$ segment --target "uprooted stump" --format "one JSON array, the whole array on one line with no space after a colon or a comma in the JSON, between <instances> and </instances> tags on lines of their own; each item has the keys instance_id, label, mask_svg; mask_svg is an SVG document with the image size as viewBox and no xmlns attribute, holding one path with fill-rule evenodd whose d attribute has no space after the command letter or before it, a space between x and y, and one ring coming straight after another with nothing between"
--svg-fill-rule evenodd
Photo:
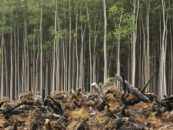
<instances>
[{"instance_id":1,"label":"uprooted stump","mask_svg":"<svg viewBox=\"0 0 173 130\"><path fill-rule=\"evenodd\" d=\"M173 128L173 109L172 105L173 99L172 97L161 100L153 99L153 101L151 97L156 97L151 94L144 93L140 93L137 89L131 88L131 92L127 94L124 94L123 89L114 85L115 84L109 84L108 88L103 88L103 91L98 93L96 92L83 93L80 89L76 91L66 92L55 92L51 95L48 95L43 101L41 96L37 93L30 92L23 94L16 100L11 100L5 97L0 103L0 130L4 130L5 128L11 130L25 130L23 129L32 130L116 130L135 130L160 129L165 130Z\"/></svg>"}]
</instances>

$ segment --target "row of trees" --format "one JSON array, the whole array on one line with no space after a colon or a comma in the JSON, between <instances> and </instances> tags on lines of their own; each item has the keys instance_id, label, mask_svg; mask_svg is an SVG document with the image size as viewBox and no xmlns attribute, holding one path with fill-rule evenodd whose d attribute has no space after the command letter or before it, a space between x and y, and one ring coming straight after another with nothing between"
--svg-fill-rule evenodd
<instances>
[{"instance_id":1,"label":"row of trees","mask_svg":"<svg viewBox=\"0 0 173 130\"><path fill-rule=\"evenodd\" d=\"M155 78L149 88L161 97L165 95L173 93L173 58L172 60L173 52L172 23L173 2L170 0L120 0L115 1L113 0L105 1L107 0L2 0L0 4L0 37L1 41L0 48L0 97L7 96L14 98L27 91L36 91L48 93L58 90L63 90L68 91L72 89L82 88L89 92L91 82L106 82L107 78L112 76L116 73L125 75L125 78L138 87L142 87L147 81L154 70L158 72Z\"/></svg>"}]
</instances>

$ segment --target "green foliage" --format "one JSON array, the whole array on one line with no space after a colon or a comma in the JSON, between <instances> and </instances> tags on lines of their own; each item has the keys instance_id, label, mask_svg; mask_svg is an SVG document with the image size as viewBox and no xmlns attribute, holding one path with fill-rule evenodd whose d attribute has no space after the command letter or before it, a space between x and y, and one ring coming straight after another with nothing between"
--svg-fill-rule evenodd
<instances>
[{"instance_id":1,"label":"green foliage","mask_svg":"<svg viewBox=\"0 0 173 130\"><path fill-rule=\"evenodd\" d=\"M29 18L29 24L32 25L37 25L39 21L39 19L37 17L29 16L28 20Z\"/></svg>"},{"instance_id":2,"label":"green foliage","mask_svg":"<svg viewBox=\"0 0 173 130\"><path fill-rule=\"evenodd\" d=\"M55 29L54 26L50 26L49 28L49 32L50 32L52 37L54 38L52 39L59 40L60 40L64 38L65 33L68 33L68 30L66 29L57 30L55 33Z\"/></svg>"},{"instance_id":3,"label":"green foliage","mask_svg":"<svg viewBox=\"0 0 173 130\"><path fill-rule=\"evenodd\" d=\"M87 21L87 16L85 15L81 15L79 21L82 23L86 23Z\"/></svg>"},{"instance_id":4,"label":"green foliage","mask_svg":"<svg viewBox=\"0 0 173 130\"><path fill-rule=\"evenodd\" d=\"M116 23L113 23L117 25L116 26L113 32L113 36L116 38L121 37L121 39L124 38L128 37L134 30L133 22L134 16L130 13L126 12L128 11L125 12L125 9L122 7L120 7L116 4L115 4L111 6L108 11L109 13L109 17L115 20L114 22Z\"/></svg>"},{"instance_id":5,"label":"green foliage","mask_svg":"<svg viewBox=\"0 0 173 130\"><path fill-rule=\"evenodd\" d=\"M128 13L124 13L126 14L123 14L122 19L120 26L118 26L115 32L114 33L114 34L116 37L119 36L123 38L124 38L131 34L135 29L133 25L133 22L134 16Z\"/></svg>"},{"instance_id":6,"label":"green foliage","mask_svg":"<svg viewBox=\"0 0 173 130\"><path fill-rule=\"evenodd\" d=\"M67 32L67 30L65 29L63 30L57 31L55 34L55 38L56 40L60 40L64 38L64 36Z\"/></svg>"},{"instance_id":7,"label":"green foliage","mask_svg":"<svg viewBox=\"0 0 173 130\"><path fill-rule=\"evenodd\" d=\"M16 33L13 37L13 41L17 39L19 40L19 52L23 55L24 33L24 22L27 22L27 37L28 43L27 45L28 53L34 52L39 55L40 51L40 29L39 31L40 23L40 12L42 6L43 12L43 58L46 60L51 57L53 45L54 41L58 41L60 47L61 47L61 43L65 43L65 47L68 50L64 53L68 53L69 47L69 14L71 14L72 45L78 40L77 50L74 50L76 54L80 55L81 39L81 30L86 24L86 30L84 38L84 65L86 70L89 70L88 62L89 60L88 50L89 36L91 41L91 51L93 57L94 47L94 39L96 35L96 31L98 30L96 48L96 59L97 64L100 64L99 70L101 74L103 69L101 64L103 61L103 37L104 31L103 4L103 0L70 0L71 8L69 13L69 0L57 0L57 26L55 31L55 16L56 0L43 0L43 5L41 5L41 0L1 0L0 5L0 37L2 33L4 33L5 43L5 49L10 51L10 32ZM131 41L130 37L134 30L141 34L137 36L137 40L141 45L136 47L138 48L143 47L143 30L145 34L146 18L146 11L150 3L150 17L149 22L150 28L150 43L151 47L157 46L159 42L163 30L162 15L162 8L161 1L155 0L144 0L140 1L139 13L138 22L138 30L133 26L133 22L134 18L133 13L133 1L125 0L106 0L107 8L108 19L107 30L107 48L109 60L111 61L112 67L110 71L114 72L115 66L115 57L116 53L115 49L117 41L120 37L121 43L121 56L125 65L128 60L126 55L130 49L129 44ZM167 34L168 38L167 42L170 42L172 32L168 28L172 28L173 2L169 1L165 1L166 5L165 12L166 10ZM146 57L141 60L146 60L149 65L156 58ZM77 32L75 31L76 27L76 15L78 18L78 28ZM159 54L160 47L152 52ZM87 19L87 10L88 8L90 20ZM3 52L0 49L0 58ZM142 23L143 22L144 29L141 29ZM7 54L7 59L11 56ZM91 27L89 31L89 29L89 23ZM80 56L78 56L80 63ZM168 50L170 45L168 44ZM98 76L102 78L102 75ZM112 53L112 56L109 55ZM74 47L72 46L72 50Z\"/></svg>"},{"instance_id":8,"label":"green foliage","mask_svg":"<svg viewBox=\"0 0 173 130\"><path fill-rule=\"evenodd\" d=\"M10 26L2 25L4 26L0 26L0 34L4 33L5 34L11 32L12 28Z\"/></svg>"},{"instance_id":9,"label":"green foliage","mask_svg":"<svg viewBox=\"0 0 173 130\"><path fill-rule=\"evenodd\" d=\"M109 17L111 17L117 14L118 12L119 14L119 10L116 4L113 5L113 6L109 8L108 13L109 13Z\"/></svg>"}]
</instances>

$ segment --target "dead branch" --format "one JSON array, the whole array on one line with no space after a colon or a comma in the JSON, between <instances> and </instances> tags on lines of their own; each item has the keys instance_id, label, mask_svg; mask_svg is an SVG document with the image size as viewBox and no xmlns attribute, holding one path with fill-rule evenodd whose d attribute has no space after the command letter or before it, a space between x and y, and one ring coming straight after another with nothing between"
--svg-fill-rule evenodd
<instances>
[{"instance_id":1,"label":"dead branch","mask_svg":"<svg viewBox=\"0 0 173 130\"><path fill-rule=\"evenodd\" d=\"M149 80L148 81L140 91L142 92L140 93L144 93L148 85L152 80L156 74L157 71L155 71L151 76Z\"/></svg>"},{"instance_id":2,"label":"dead branch","mask_svg":"<svg viewBox=\"0 0 173 130\"><path fill-rule=\"evenodd\" d=\"M150 102L150 99L141 93L137 88L132 85L126 80L124 80L126 86L132 94L133 94L139 97L144 101L146 102ZM123 84L123 80L122 77L116 74L115 77L116 77L118 81L120 81L121 84Z\"/></svg>"}]
</instances>

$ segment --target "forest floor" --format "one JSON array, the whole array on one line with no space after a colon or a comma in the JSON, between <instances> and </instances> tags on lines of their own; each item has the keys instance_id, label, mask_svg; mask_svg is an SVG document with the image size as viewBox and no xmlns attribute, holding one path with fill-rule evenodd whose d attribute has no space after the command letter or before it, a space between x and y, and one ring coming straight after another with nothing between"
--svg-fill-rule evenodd
<instances>
[{"instance_id":1,"label":"forest floor","mask_svg":"<svg viewBox=\"0 0 173 130\"><path fill-rule=\"evenodd\" d=\"M158 100L153 94L149 93L144 93L152 101L148 102L142 101L139 97L134 94L130 93L125 94L121 88L116 86L113 82L109 82L102 86L104 91L94 91L89 93L85 93L78 89L77 91L65 92L54 92L52 95L45 97L43 101L40 95L30 92L23 94L16 100L11 100L6 97L0 102L0 130L116 130L169 130L173 129L173 110L172 104L173 100L172 97L167 98L163 100Z\"/></svg>"}]
</instances>

